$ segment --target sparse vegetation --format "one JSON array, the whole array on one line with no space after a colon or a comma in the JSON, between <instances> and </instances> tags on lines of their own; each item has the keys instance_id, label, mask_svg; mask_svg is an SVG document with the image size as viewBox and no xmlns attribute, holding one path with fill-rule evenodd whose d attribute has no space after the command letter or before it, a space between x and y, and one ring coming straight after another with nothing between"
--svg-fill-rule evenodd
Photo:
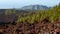
<instances>
[{"instance_id":1,"label":"sparse vegetation","mask_svg":"<svg viewBox=\"0 0 60 34\"><path fill-rule=\"evenodd\" d=\"M12 13L12 11L8 9L8 10L5 11L5 15L11 15Z\"/></svg>"},{"instance_id":2,"label":"sparse vegetation","mask_svg":"<svg viewBox=\"0 0 60 34\"><path fill-rule=\"evenodd\" d=\"M27 20L23 18L27 18L28 23L34 23L34 21L38 21L44 18L50 21L50 22L55 21L60 21L60 15L59 17L60 13L60 7L59 9L60 5L60 4L48 10L37 10L34 15L33 13L32 16L30 12L29 14L31 15L25 17L21 17L20 20L21 18L22 22L25 20ZM27 14L26 13L26 15L27 15ZM19 20L19 19L18 18L18 20Z\"/></svg>"}]
</instances>

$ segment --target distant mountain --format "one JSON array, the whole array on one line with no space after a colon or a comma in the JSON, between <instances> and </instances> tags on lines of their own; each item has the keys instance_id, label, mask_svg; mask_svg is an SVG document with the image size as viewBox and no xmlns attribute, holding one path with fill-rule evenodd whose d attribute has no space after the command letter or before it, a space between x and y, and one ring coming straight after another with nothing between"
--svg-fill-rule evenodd
<instances>
[{"instance_id":1,"label":"distant mountain","mask_svg":"<svg viewBox=\"0 0 60 34\"><path fill-rule=\"evenodd\" d=\"M28 5L30 6L25 6L20 9L24 10L45 10L49 9L49 7L41 5Z\"/></svg>"}]
</instances>

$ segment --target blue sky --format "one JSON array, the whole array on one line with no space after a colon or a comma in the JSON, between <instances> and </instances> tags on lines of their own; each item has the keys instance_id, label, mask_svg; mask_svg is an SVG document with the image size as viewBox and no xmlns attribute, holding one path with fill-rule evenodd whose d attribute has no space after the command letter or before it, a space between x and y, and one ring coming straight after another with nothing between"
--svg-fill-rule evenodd
<instances>
[{"instance_id":1,"label":"blue sky","mask_svg":"<svg viewBox=\"0 0 60 34\"><path fill-rule=\"evenodd\" d=\"M59 2L60 4L60 0L0 0L0 8L20 8L24 6L31 5L39 4L40 5L45 5L49 7L51 7L58 4Z\"/></svg>"}]
</instances>

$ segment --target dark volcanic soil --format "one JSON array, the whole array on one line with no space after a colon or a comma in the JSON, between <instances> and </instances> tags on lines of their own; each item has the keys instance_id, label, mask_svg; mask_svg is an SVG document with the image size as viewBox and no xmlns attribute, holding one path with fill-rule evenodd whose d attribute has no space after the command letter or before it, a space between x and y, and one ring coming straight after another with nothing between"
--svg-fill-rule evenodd
<instances>
[{"instance_id":1,"label":"dark volcanic soil","mask_svg":"<svg viewBox=\"0 0 60 34\"><path fill-rule=\"evenodd\" d=\"M18 24L4 24L0 25L0 34L60 34L60 22L52 22L40 21L41 22L32 23L34 24L29 24L26 22Z\"/></svg>"}]
</instances>

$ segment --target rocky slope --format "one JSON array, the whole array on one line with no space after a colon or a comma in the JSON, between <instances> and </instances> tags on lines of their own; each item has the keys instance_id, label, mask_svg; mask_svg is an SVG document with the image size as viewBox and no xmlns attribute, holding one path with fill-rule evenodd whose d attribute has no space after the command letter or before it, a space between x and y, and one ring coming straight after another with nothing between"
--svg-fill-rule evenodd
<instances>
[{"instance_id":1,"label":"rocky slope","mask_svg":"<svg viewBox=\"0 0 60 34\"><path fill-rule=\"evenodd\" d=\"M1 24L0 26L0 34L60 34L60 22L54 22L56 21L52 22L49 22L45 20L42 20L42 21L31 24L29 24L26 22L18 24L12 25L14 24L6 24L2 26Z\"/></svg>"}]
</instances>

